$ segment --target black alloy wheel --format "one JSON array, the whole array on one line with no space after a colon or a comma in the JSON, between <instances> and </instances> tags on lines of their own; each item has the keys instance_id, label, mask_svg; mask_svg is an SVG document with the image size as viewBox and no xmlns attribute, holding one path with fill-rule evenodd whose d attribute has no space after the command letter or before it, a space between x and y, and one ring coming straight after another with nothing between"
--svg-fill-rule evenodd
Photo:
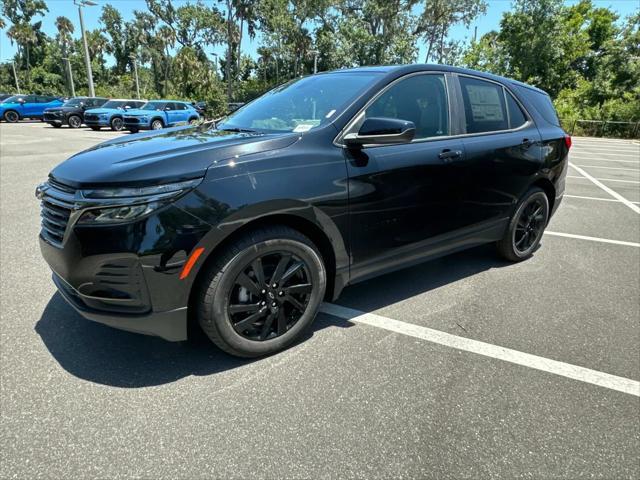
<instances>
[{"instance_id":1,"label":"black alloy wheel","mask_svg":"<svg viewBox=\"0 0 640 480\"><path fill-rule=\"evenodd\" d=\"M110 126L111 124L111 130L114 131L120 131L124 128L123 119L119 117L116 117L111 120Z\"/></svg>"},{"instance_id":2,"label":"black alloy wheel","mask_svg":"<svg viewBox=\"0 0 640 480\"><path fill-rule=\"evenodd\" d=\"M254 230L233 241L224 251L216 254L204 277L197 286L196 304L198 320L204 332L221 349L236 356L253 357L274 353L292 344L314 320L324 295L326 284L326 271L322 258L311 241L299 232L283 226L274 226Z\"/></svg>"},{"instance_id":3,"label":"black alloy wheel","mask_svg":"<svg viewBox=\"0 0 640 480\"><path fill-rule=\"evenodd\" d=\"M289 252L283 251L257 257L238 276L232 289L227 304L227 312L234 330L244 337L256 341L262 341L283 335L298 321L307 309L312 288L308 265L302 260Z\"/></svg>"},{"instance_id":4,"label":"black alloy wheel","mask_svg":"<svg viewBox=\"0 0 640 480\"><path fill-rule=\"evenodd\" d=\"M535 187L528 191L519 203L513 216L510 221L508 229L504 236L497 244L499 253L509 261L520 261L529 257L537 248L541 240L549 219L549 200L546 194L542 189Z\"/></svg>"},{"instance_id":5,"label":"black alloy wheel","mask_svg":"<svg viewBox=\"0 0 640 480\"><path fill-rule=\"evenodd\" d=\"M82 121L80 117L76 115L71 115L68 119L68 123L70 127L76 129L81 127Z\"/></svg>"},{"instance_id":6,"label":"black alloy wheel","mask_svg":"<svg viewBox=\"0 0 640 480\"><path fill-rule=\"evenodd\" d=\"M19 117L18 113L12 110L10 110L5 112L4 117L5 120L10 123L15 123L19 121Z\"/></svg>"}]
</instances>

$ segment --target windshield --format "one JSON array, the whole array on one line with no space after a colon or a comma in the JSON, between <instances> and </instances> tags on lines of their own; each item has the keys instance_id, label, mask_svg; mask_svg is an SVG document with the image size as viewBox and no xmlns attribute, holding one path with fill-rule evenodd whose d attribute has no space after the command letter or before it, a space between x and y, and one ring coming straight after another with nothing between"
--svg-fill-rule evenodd
<instances>
[{"instance_id":1,"label":"windshield","mask_svg":"<svg viewBox=\"0 0 640 480\"><path fill-rule=\"evenodd\" d=\"M84 101L86 99L80 98L74 98L65 102L65 103L62 105L66 107L77 106L81 105Z\"/></svg>"},{"instance_id":2,"label":"windshield","mask_svg":"<svg viewBox=\"0 0 640 480\"><path fill-rule=\"evenodd\" d=\"M0 103L17 103L19 98L24 98L24 96L20 95L16 95L18 96L11 96L7 98L3 101Z\"/></svg>"},{"instance_id":3,"label":"windshield","mask_svg":"<svg viewBox=\"0 0 640 480\"><path fill-rule=\"evenodd\" d=\"M110 100L105 103L100 107L103 108L110 108L112 109L121 108L127 103L126 101Z\"/></svg>"},{"instance_id":4,"label":"windshield","mask_svg":"<svg viewBox=\"0 0 640 480\"><path fill-rule=\"evenodd\" d=\"M377 78L374 73L354 72L317 75L294 80L274 89L230 115L217 127L222 130L228 129L256 130L278 132L304 132L329 122L336 116L360 93Z\"/></svg>"},{"instance_id":5,"label":"windshield","mask_svg":"<svg viewBox=\"0 0 640 480\"><path fill-rule=\"evenodd\" d=\"M144 105L141 109L142 110L163 110L166 104L166 102L148 102L148 103Z\"/></svg>"}]
</instances>

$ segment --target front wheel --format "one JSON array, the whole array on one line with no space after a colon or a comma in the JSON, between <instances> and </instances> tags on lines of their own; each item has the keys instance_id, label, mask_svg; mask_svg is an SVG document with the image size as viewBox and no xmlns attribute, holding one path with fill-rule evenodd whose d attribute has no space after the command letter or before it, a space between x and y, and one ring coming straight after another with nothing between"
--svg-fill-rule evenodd
<instances>
[{"instance_id":1,"label":"front wheel","mask_svg":"<svg viewBox=\"0 0 640 480\"><path fill-rule=\"evenodd\" d=\"M255 230L239 238L216 257L199 284L196 299L197 315L200 325L209 338L220 348L230 354L242 357L256 357L273 353L283 349L295 342L312 323L317 313L326 289L326 270L321 256L311 241L299 232L283 226L277 226Z\"/></svg>"},{"instance_id":2,"label":"front wheel","mask_svg":"<svg viewBox=\"0 0 640 480\"><path fill-rule=\"evenodd\" d=\"M110 125L110 127L112 131L120 131L122 130L124 126L123 119L119 117L115 117L111 120Z\"/></svg>"},{"instance_id":3,"label":"front wheel","mask_svg":"<svg viewBox=\"0 0 640 480\"><path fill-rule=\"evenodd\" d=\"M158 130L163 128L164 126L162 121L158 119L154 120L153 120L151 124L151 129L154 130Z\"/></svg>"},{"instance_id":4,"label":"front wheel","mask_svg":"<svg viewBox=\"0 0 640 480\"><path fill-rule=\"evenodd\" d=\"M68 119L69 128L70 127L76 129L81 127L82 123L82 121L80 117L76 115L71 115Z\"/></svg>"},{"instance_id":5,"label":"front wheel","mask_svg":"<svg viewBox=\"0 0 640 480\"><path fill-rule=\"evenodd\" d=\"M521 261L531 256L539 244L549 219L549 201L544 191L537 186L528 191L519 203L509 225L504 237L497 243L498 251L505 259L515 262Z\"/></svg>"}]
</instances>

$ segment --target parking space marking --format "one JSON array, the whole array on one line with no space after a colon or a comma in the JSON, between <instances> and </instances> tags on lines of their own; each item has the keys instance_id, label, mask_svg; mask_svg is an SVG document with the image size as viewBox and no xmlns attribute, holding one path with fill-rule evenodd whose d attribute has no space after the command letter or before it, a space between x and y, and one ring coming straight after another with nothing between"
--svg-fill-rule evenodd
<instances>
[{"instance_id":1,"label":"parking space marking","mask_svg":"<svg viewBox=\"0 0 640 480\"><path fill-rule=\"evenodd\" d=\"M611 167L592 165L580 165L576 164L576 166L584 168L594 168L612 170L628 171L635 172L640 172L640 169L632 168Z\"/></svg>"},{"instance_id":2,"label":"parking space marking","mask_svg":"<svg viewBox=\"0 0 640 480\"><path fill-rule=\"evenodd\" d=\"M640 207L634 204L621 195L610 188L589 174L581 168L576 166L569 161L569 165L579 172L582 175L588 179L597 186L615 198L619 200L630 208L636 213L640 214Z\"/></svg>"},{"instance_id":3,"label":"parking space marking","mask_svg":"<svg viewBox=\"0 0 640 480\"><path fill-rule=\"evenodd\" d=\"M597 237L588 236L573 234L550 231L545 231L544 235L563 237L584 240L596 242L620 245L633 247L640 248L640 243L625 241L609 239Z\"/></svg>"},{"instance_id":4,"label":"parking space marking","mask_svg":"<svg viewBox=\"0 0 640 480\"><path fill-rule=\"evenodd\" d=\"M640 164L640 160L629 160L609 159L595 158L591 155L585 155L583 156L571 154L570 157L571 159L584 160L595 161L609 163L617 162L622 163Z\"/></svg>"},{"instance_id":5,"label":"parking space marking","mask_svg":"<svg viewBox=\"0 0 640 480\"><path fill-rule=\"evenodd\" d=\"M640 184L640 181L631 180L617 179L601 178L596 179L602 181L618 182L623 183ZM567 178L580 179L588 179L588 178L581 176L567 175Z\"/></svg>"},{"instance_id":6,"label":"parking space marking","mask_svg":"<svg viewBox=\"0 0 640 480\"><path fill-rule=\"evenodd\" d=\"M444 346L500 360L572 379L640 397L640 382L630 379L543 357L472 339L417 325L396 320L375 314L361 311L329 303L323 303L320 310L324 313L356 323L364 324L407 336L424 340Z\"/></svg>"},{"instance_id":7,"label":"parking space marking","mask_svg":"<svg viewBox=\"0 0 640 480\"><path fill-rule=\"evenodd\" d=\"M573 198L591 200L610 202L619 203L623 203L613 198L606 198L596 197L584 196L565 194L562 196L569 198ZM640 202L639 202L634 201L630 203L636 204L640 204Z\"/></svg>"},{"instance_id":8,"label":"parking space marking","mask_svg":"<svg viewBox=\"0 0 640 480\"><path fill-rule=\"evenodd\" d=\"M632 153L604 152L594 152L590 150L579 150L577 151L572 151L571 156L579 155L593 158L599 156L619 156L637 158L640 156L636 153Z\"/></svg>"}]
</instances>

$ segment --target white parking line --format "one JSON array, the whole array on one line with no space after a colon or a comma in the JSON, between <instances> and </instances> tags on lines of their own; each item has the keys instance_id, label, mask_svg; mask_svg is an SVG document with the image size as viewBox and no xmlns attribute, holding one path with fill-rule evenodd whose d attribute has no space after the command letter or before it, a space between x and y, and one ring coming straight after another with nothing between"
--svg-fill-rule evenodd
<instances>
[{"instance_id":1,"label":"white parking line","mask_svg":"<svg viewBox=\"0 0 640 480\"><path fill-rule=\"evenodd\" d=\"M585 168L594 168L612 170L628 171L635 172L640 172L640 169L631 168L611 167L592 165L580 165L576 164L576 166L577 166Z\"/></svg>"},{"instance_id":2,"label":"white parking line","mask_svg":"<svg viewBox=\"0 0 640 480\"><path fill-rule=\"evenodd\" d=\"M640 158L640 155L633 153L620 153L610 152L612 153L606 152L593 152L590 150L585 150L581 151L576 151L578 152L572 151L570 157L577 156L575 155L587 156L590 158L601 156L606 156L627 157L636 158L636 159Z\"/></svg>"},{"instance_id":3,"label":"white parking line","mask_svg":"<svg viewBox=\"0 0 640 480\"><path fill-rule=\"evenodd\" d=\"M564 197L581 199L602 201L618 203L624 203L614 198L603 198L599 197L581 196L576 195L564 194ZM634 201L630 203L636 204L640 204L640 202L639 202Z\"/></svg>"},{"instance_id":4,"label":"white parking line","mask_svg":"<svg viewBox=\"0 0 640 480\"><path fill-rule=\"evenodd\" d=\"M594 150L617 151L624 152L622 151L633 152L640 152L640 148L638 146L629 144L629 145L604 146L588 145L574 145L575 149Z\"/></svg>"},{"instance_id":5,"label":"white parking line","mask_svg":"<svg viewBox=\"0 0 640 480\"><path fill-rule=\"evenodd\" d=\"M636 164L640 165L640 160L626 160L612 159L594 158L594 156L590 155L581 156L577 155L571 154L570 159L584 160L601 162L610 163L614 162L627 163Z\"/></svg>"},{"instance_id":6,"label":"white parking line","mask_svg":"<svg viewBox=\"0 0 640 480\"><path fill-rule=\"evenodd\" d=\"M321 307L321 312L353 322L367 325L431 342L448 347L504 361L610 389L640 397L640 382L630 379L570 364L467 338L458 336L437 330L384 317L376 314L364 312L330 303L324 303Z\"/></svg>"},{"instance_id":7,"label":"white parking line","mask_svg":"<svg viewBox=\"0 0 640 480\"><path fill-rule=\"evenodd\" d=\"M569 165L579 172L582 175L588 179L593 183L615 198L622 202L630 208L636 213L640 214L640 207L634 204L621 195L602 183L597 179L592 176L582 169L569 162Z\"/></svg>"},{"instance_id":8,"label":"white parking line","mask_svg":"<svg viewBox=\"0 0 640 480\"><path fill-rule=\"evenodd\" d=\"M556 236L561 237L584 240L589 241L619 245L640 248L640 243L617 240L595 237L573 234L557 232L549 231L545 231L544 235Z\"/></svg>"},{"instance_id":9,"label":"white parking line","mask_svg":"<svg viewBox=\"0 0 640 480\"><path fill-rule=\"evenodd\" d=\"M600 178L596 180L604 181L617 182L623 183L640 184L640 181L629 180L617 179ZM567 175L566 178L581 179L585 179L589 180L589 179L583 176Z\"/></svg>"}]
</instances>

